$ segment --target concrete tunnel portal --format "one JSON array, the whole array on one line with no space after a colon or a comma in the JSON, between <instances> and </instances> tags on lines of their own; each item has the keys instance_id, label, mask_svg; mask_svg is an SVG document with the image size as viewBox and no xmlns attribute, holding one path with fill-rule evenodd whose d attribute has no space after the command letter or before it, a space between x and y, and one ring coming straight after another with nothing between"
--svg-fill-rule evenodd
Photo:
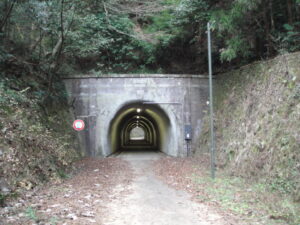
<instances>
[{"instance_id":1,"label":"concrete tunnel portal","mask_svg":"<svg viewBox=\"0 0 300 225\"><path fill-rule=\"evenodd\" d=\"M79 141L79 149L83 155L94 157L107 157L119 151L151 150L160 151L168 155L176 157L185 157L198 146L197 136L201 135L203 118L207 111L208 89L208 81L206 76L199 75L165 74L112 74L110 75L93 76L83 75L65 78L64 81L68 95L68 100L73 119L80 119L84 121L86 126L84 130L75 133Z\"/></svg>"},{"instance_id":2,"label":"concrete tunnel portal","mask_svg":"<svg viewBox=\"0 0 300 225\"><path fill-rule=\"evenodd\" d=\"M108 137L111 151L114 153L119 151L138 150L147 151L147 150L167 152L167 143L169 143L170 135L170 121L167 115L161 107L157 104L149 102L144 102L143 101L126 104L119 109L110 123Z\"/></svg>"}]
</instances>

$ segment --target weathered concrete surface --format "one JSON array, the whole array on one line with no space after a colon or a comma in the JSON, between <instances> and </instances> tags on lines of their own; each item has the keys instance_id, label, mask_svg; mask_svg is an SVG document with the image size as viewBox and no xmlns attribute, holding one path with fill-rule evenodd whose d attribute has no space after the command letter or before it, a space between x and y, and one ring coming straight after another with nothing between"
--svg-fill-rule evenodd
<instances>
[{"instance_id":1,"label":"weathered concrete surface","mask_svg":"<svg viewBox=\"0 0 300 225\"><path fill-rule=\"evenodd\" d=\"M203 114L207 111L206 103L208 99L208 81L206 77L198 75L151 75L113 75L97 77L80 77L66 78L65 83L69 96L70 103L73 107L74 118L85 120L87 129L78 133L83 151L86 155L93 156L107 156L118 150L120 145L121 130L124 118L135 110L136 107L141 107L145 113L145 117L154 123L155 130L153 135L157 135L159 142L158 150L162 151L169 155L176 156L187 156L187 147L185 139L184 128L186 124L192 124L192 137L198 137L201 131ZM195 143L195 139L191 139L191 148L193 148ZM156 104L147 104L150 102Z\"/></svg>"},{"instance_id":2,"label":"weathered concrete surface","mask_svg":"<svg viewBox=\"0 0 300 225\"><path fill-rule=\"evenodd\" d=\"M109 212L105 214L103 223L106 225L177 225L224 225L229 223L224 221L223 216L217 213L206 205L197 203L190 200L191 196L186 192L173 189L165 184L155 176L152 166L153 161L165 156L163 153L147 152L123 152L117 156L127 161L128 161L135 172L135 178L129 189L130 191L128 195L124 196L118 194L125 189L121 186L117 186L114 190L112 197L113 201L106 205Z\"/></svg>"}]
</instances>

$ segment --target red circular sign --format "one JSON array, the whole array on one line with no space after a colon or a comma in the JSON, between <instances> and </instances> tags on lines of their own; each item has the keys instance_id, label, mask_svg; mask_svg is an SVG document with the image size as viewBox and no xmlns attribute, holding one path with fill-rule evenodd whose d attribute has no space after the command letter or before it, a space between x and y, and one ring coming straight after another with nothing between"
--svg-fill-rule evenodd
<instances>
[{"instance_id":1,"label":"red circular sign","mask_svg":"<svg viewBox=\"0 0 300 225\"><path fill-rule=\"evenodd\" d=\"M73 122L73 126L74 130L79 131L83 130L85 128L85 124L83 120L78 119Z\"/></svg>"}]
</instances>

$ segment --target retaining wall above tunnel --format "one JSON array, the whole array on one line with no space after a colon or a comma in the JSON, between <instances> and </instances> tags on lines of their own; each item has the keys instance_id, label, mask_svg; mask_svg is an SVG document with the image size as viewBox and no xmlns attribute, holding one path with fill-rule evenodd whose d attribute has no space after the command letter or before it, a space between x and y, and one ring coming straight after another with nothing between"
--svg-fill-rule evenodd
<instances>
[{"instance_id":1,"label":"retaining wall above tunnel","mask_svg":"<svg viewBox=\"0 0 300 225\"><path fill-rule=\"evenodd\" d=\"M208 90L208 81L206 76L194 75L159 75L155 74L139 75L107 75L99 77L86 76L66 78L64 79L67 91L69 95L69 103L72 107L73 118L85 120L86 129L77 133L81 144L81 148L85 155L92 156L107 156L119 150L137 149L150 150L158 150L172 156L187 156L189 151L196 147L197 140L194 139L201 133L202 123L202 119L207 110ZM130 140L130 131L135 127L141 127L145 134L145 139L141 140ZM190 140L186 141L186 127L191 126L191 130L187 129ZM140 108L140 112L136 111Z\"/></svg>"}]
</instances>

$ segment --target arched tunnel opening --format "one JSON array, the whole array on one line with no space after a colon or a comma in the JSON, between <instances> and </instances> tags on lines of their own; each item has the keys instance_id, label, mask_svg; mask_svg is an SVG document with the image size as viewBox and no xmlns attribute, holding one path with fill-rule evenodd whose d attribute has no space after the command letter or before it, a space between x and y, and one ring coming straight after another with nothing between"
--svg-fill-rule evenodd
<instances>
[{"instance_id":1,"label":"arched tunnel opening","mask_svg":"<svg viewBox=\"0 0 300 225\"><path fill-rule=\"evenodd\" d=\"M118 110L110 124L109 135L109 139L111 154L120 151L158 151L167 152L168 144L170 141L170 121L164 110L157 104L149 102L135 102L126 104Z\"/></svg>"}]
</instances>

